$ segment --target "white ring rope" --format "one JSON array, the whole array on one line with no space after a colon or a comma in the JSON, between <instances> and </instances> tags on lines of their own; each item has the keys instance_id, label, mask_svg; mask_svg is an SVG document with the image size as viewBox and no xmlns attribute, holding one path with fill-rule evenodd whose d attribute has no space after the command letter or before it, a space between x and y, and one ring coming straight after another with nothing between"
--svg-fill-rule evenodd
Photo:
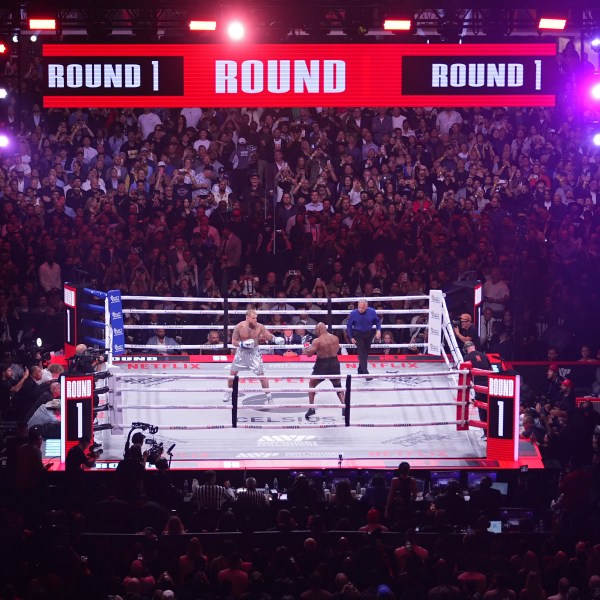
<instances>
[{"instance_id":1,"label":"white ring rope","mask_svg":"<svg viewBox=\"0 0 600 600\"><path fill-rule=\"evenodd\" d=\"M136 410L140 409L147 410L226 410L231 412L233 406L224 404L216 405L164 405L142 404L128 404L120 407L121 410ZM239 406L238 410L242 408L253 408L255 407Z\"/></svg>"},{"instance_id":2,"label":"white ring rope","mask_svg":"<svg viewBox=\"0 0 600 600\"><path fill-rule=\"evenodd\" d=\"M150 410L227 410L231 411L232 407L227 405L161 405L145 404L135 405L130 404L121 406L122 410L135 410L139 409ZM277 404L255 405L248 405L238 404L238 411L243 410L263 410L272 408L281 409L329 408L344 408L346 404L310 404L306 403L300 404ZM457 402L449 402L441 403L427 402L429 403L385 404L387 405L375 404L352 404L350 409L395 408L433 407L456 406ZM322 390L330 392L335 390Z\"/></svg>"},{"instance_id":3,"label":"white ring rope","mask_svg":"<svg viewBox=\"0 0 600 600\"><path fill-rule=\"evenodd\" d=\"M459 420L443 421L433 422L411 423L388 423L374 424L358 423L352 425L355 427L418 427L435 426L458 425L466 425L468 421L466 420Z\"/></svg>"},{"instance_id":4,"label":"white ring rope","mask_svg":"<svg viewBox=\"0 0 600 600\"><path fill-rule=\"evenodd\" d=\"M216 303L224 303L225 299L221 297L202 298L200 297L170 297L148 296L136 296L124 295L121 297L122 301L157 301L180 302L193 302ZM303 302L307 302L305 298Z\"/></svg>"},{"instance_id":5,"label":"white ring rope","mask_svg":"<svg viewBox=\"0 0 600 600\"><path fill-rule=\"evenodd\" d=\"M144 349L167 350L181 350L196 349L201 348L202 344L169 345L153 344L125 344L125 349ZM428 343L408 343L404 344L372 344L370 348L408 348L427 347ZM293 344L273 345L264 345L262 344L254 347L262 350L283 349L303 349L304 345ZM340 348L355 348L355 344L340 344ZM224 349L224 344L208 346L216 349ZM235 349L236 347L229 343L226 348ZM167 329L164 327L158 327L162 329Z\"/></svg>"},{"instance_id":6,"label":"white ring rope","mask_svg":"<svg viewBox=\"0 0 600 600\"><path fill-rule=\"evenodd\" d=\"M398 297L394 296L352 297L320 298L316 299L324 303L329 301L333 303L354 303L364 299L371 302L380 301L429 301L429 296L425 294L421 295L407 296ZM174 297L138 296L122 295L122 301L152 301L163 300L171 302L193 302L216 303L224 303L225 299L221 297L202 298L198 297ZM238 301L252 303L282 303L282 299L285 303L297 303L306 304L307 298L283 298L258 297L254 298L228 298L229 303Z\"/></svg>"},{"instance_id":7,"label":"white ring rope","mask_svg":"<svg viewBox=\"0 0 600 600\"><path fill-rule=\"evenodd\" d=\"M307 424L299 425L249 425L238 422L237 429L287 429L322 428L346 427L343 423L337 424L322 424L309 421ZM420 423L392 423L370 424L353 424L352 427L420 427L435 426L458 425L467 425L467 420L459 420L455 421L426 422Z\"/></svg>"},{"instance_id":8,"label":"white ring rope","mask_svg":"<svg viewBox=\"0 0 600 600\"><path fill-rule=\"evenodd\" d=\"M286 429L323 428L321 429L330 428L345 427L344 423L334 424L323 424L309 421L305 424L299 425L249 425L242 423L237 424L237 429L276 429L281 430ZM396 423L374 424L357 424L352 426L359 427L421 427L434 426L457 425L465 425L469 422L464 421L448 421L415 423ZM173 431L187 430L194 431L200 430L223 429L228 427L223 425L188 426L183 425L181 426L161 426L162 431L168 430Z\"/></svg>"},{"instance_id":9,"label":"white ring rope","mask_svg":"<svg viewBox=\"0 0 600 600\"><path fill-rule=\"evenodd\" d=\"M246 394L252 394L260 392L279 393L307 393L315 390L320 393L344 392L345 388L290 388L244 388L240 387L238 392ZM129 392L144 393L156 392L165 393L183 393L187 392L194 393L216 393L230 391L230 388L197 388L193 389L185 388L157 388L155 389L122 387L121 393ZM351 388L353 392L411 392L416 391L420 392L425 391L459 391L466 388L458 386L451 387L434 387L400 388L389 387L381 388ZM469 385L465 387L469 390Z\"/></svg>"},{"instance_id":10,"label":"white ring rope","mask_svg":"<svg viewBox=\"0 0 600 600\"><path fill-rule=\"evenodd\" d=\"M307 429L305 428L313 429L317 428L321 429L340 428L346 426L342 423L330 423L324 424L311 421L307 421L306 424L300 425L284 425L280 426L274 425L249 425L241 423L237 424L237 429L273 429L271 430L280 429Z\"/></svg>"},{"instance_id":11,"label":"white ring rope","mask_svg":"<svg viewBox=\"0 0 600 600\"><path fill-rule=\"evenodd\" d=\"M160 426L160 430L163 431L168 430L172 431L187 430L202 430L223 429L227 429L231 427L227 425L210 425L192 426L188 426L182 425L180 426Z\"/></svg>"},{"instance_id":12,"label":"white ring rope","mask_svg":"<svg viewBox=\"0 0 600 600\"><path fill-rule=\"evenodd\" d=\"M173 314L224 315L224 309L146 309L124 308L123 314ZM298 314L325 315L329 314L336 315L349 315L351 310L330 310L312 309L290 309L270 310L256 309L257 315L273 315L274 313L289 314L293 315ZM377 314L429 314L429 309L377 309ZM232 309L227 312L231 315L245 315L247 310L242 310Z\"/></svg>"},{"instance_id":13,"label":"white ring rope","mask_svg":"<svg viewBox=\"0 0 600 600\"><path fill-rule=\"evenodd\" d=\"M124 314L181 314L214 315L223 315L224 313L223 309L214 310L208 309L203 310L201 309L196 310L192 309L183 309L179 310L175 309L158 309L154 310L150 309L132 309L124 308L123 311ZM290 310L286 311L260 310L256 310L257 314L262 315L271 315L275 312L280 312L283 314L289 314L294 312ZM314 314L325 315L330 314L325 310L314 310L310 309L310 315ZM227 313L234 314L245 315L247 310L231 310ZM308 310L297 310L298 314L308 313ZM349 311L343 311L343 314L349 314Z\"/></svg>"},{"instance_id":14,"label":"white ring rope","mask_svg":"<svg viewBox=\"0 0 600 600\"><path fill-rule=\"evenodd\" d=\"M164 329L171 330L176 329L187 330L206 329L223 330L223 324L203 325L181 325L174 323L159 323L160 324L128 325L124 325L124 329L139 330L147 330ZM288 329L292 330L301 329L314 329L315 325L307 324L301 324L293 325L285 323L286 324L269 324L263 326L268 330L279 330ZM416 329L429 328L429 323L421 323L417 324L382 324L382 329ZM340 324L332 324L331 329L347 329L346 325ZM228 325L229 330L235 329L236 325ZM376 330L373 330L374 335Z\"/></svg>"},{"instance_id":15,"label":"white ring rope","mask_svg":"<svg viewBox=\"0 0 600 600\"><path fill-rule=\"evenodd\" d=\"M259 380L266 379L327 379L345 377L345 374L302 375L287 374L283 375L253 375L249 377L240 377L240 383L247 379L255 379ZM200 380L224 380L233 379L233 376L227 375L213 375L198 373L177 373L177 378L194 378ZM459 369L445 372L438 371L422 372L418 372L419 377L439 376L466 375L470 372L466 369ZM391 377L389 372L384 374L352 374L352 379L366 378L381 379ZM139 378L141 373L132 373L115 371L111 373L119 379L134 378ZM144 373L144 378L165 378L165 373ZM126 363L129 364L137 364L135 363Z\"/></svg>"}]
</instances>

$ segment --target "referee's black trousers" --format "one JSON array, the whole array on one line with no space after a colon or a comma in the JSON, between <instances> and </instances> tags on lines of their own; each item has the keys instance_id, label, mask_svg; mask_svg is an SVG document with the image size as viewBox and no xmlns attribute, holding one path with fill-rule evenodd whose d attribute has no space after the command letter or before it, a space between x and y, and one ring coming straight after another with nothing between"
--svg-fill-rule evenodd
<instances>
[{"instance_id":1,"label":"referee's black trousers","mask_svg":"<svg viewBox=\"0 0 600 600\"><path fill-rule=\"evenodd\" d=\"M357 351L359 361L358 374L368 374L368 357L374 335L373 329L365 332L354 331L353 334L356 341Z\"/></svg>"}]
</instances>

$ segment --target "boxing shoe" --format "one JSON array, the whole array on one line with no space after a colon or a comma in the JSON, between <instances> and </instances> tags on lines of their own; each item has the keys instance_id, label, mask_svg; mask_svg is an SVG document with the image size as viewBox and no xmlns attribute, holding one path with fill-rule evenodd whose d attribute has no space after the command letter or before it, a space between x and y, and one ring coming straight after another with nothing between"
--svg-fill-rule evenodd
<instances>
[{"instance_id":1,"label":"boxing shoe","mask_svg":"<svg viewBox=\"0 0 600 600\"><path fill-rule=\"evenodd\" d=\"M307 420L312 416L316 414L316 410L313 408L311 408L306 412L305 417Z\"/></svg>"},{"instance_id":2,"label":"boxing shoe","mask_svg":"<svg viewBox=\"0 0 600 600\"><path fill-rule=\"evenodd\" d=\"M223 398L223 402L226 403L231 402L232 400L232 392L226 392Z\"/></svg>"}]
</instances>

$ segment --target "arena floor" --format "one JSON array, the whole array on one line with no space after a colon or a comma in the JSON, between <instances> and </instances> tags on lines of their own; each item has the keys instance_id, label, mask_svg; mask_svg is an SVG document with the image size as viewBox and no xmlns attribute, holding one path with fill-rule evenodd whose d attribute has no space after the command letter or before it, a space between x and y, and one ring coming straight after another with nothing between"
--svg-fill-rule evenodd
<instances>
[{"instance_id":1,"label":"arena floor","mask_svg":"<svg viewBox=\"0 0 600 600\"><path fill-rule=\"evenodd\" d=\"M138 421L158 426L160 431L153 437L167 448L174 443L173 460L182 467L205 466L207 462L220 461L233 467L248 461L265 461L285 467L307 461L338 463L341 454L344 466L372 463L373 459L389 459L391 465L401 459L424 459L434 465L454 464L457 459L485 459L486 447L481 430L457 431L455 425L425 425L432 422L456 421L456 406L420 406L388 409L389 404L408 403L454 402L456 391L445 390L427 391L420 388L456 386L451 375L429 376L425 373L447 370L442 362L373 363L369 371L379 377L370 382L353 378L353 388L373 387L373 391L352 391L352 403L377 403L381 408L353 408L351 422L359 424L399 423L399 427L322 427L327 425L344 423L339 402L334 393L316 393L316 415L307 421L304 416L306 408L278 408L278 404L307 404L308 379L293 379L289 377L311 374L312 364L307 362L278 362L265 364L265 374L275 376L270 382L271 388L283 388L291 391L273 392L273 404L269 405L258 381L249 374L240 380L239 425L253 425L253 429L231 428L231 410L224 410L223 393L206 389L224 388L225 381L192 379L184 364L172 363L152 364L120 364L114 370L128 376L121 379L124 425ZM96 432L96 440L103 442L103 460L120 460L129 428L121 430ZM200 365L199 374L226 375L229 371L229 363L206 363ZM164 410L151 408L139 409L135 405L182 406L190 408ZM356 364L342 363L342 376L356 372ZM202 430L176 429L199 425L224 426L216 429ZM402 391L376 391L379 387L405 387ZM215 409L194 410L194 406L215 405ZM317 389L330 390L332 385L326 380ZM294 425L294 429L282 429L284 425ZM172 391L183 387L188 391Z\"/></svg>"}]
</instances>

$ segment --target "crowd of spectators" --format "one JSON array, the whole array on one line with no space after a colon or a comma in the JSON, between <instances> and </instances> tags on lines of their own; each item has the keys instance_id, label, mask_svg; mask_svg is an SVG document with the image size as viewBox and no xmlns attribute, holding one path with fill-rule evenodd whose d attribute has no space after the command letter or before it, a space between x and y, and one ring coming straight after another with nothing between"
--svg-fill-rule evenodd
<instances>
[{"instance_id":1,"label":"crowd of spectators","mask_svg":"<svg viewBox=\"0 0 600 600\"><path fill-rule=\"evenodd\" d=\"M13 88L0 108L0 130L11 135L12 145L0 153L0 270L1 343L4 349L23 345L39 334L48 346L60 347L62 310L61 286L64 282L85 280L100 288L153 296L224 296L257 302L261 296L367 296L378 306L377 296L416 294L439 288L450 294L461 284L483 281L485 324L480 348L501 350L508 358L544 359L548 345L558 347L561 359L572 358L584 343L595 357L600 331L597 311L600 219L598 199L600 150L590 142L597 110L581 105L569 94L583 70L574 58L572 44L560 55L563 81L556 108L481 108L217 109L42 109L40 81L43 75L39 61L34 61L25 80L26 93L20 97L21 119L15 112L17 93ZM388 330L390 341L406 342L406 330ZM187 333L193 343L207 343L207 331ZM154 331L137 331L128 342L147 341ZM167 337L190 342L184 336L167 332ZM196 322L186 315L183 325Z\"/></svg>"},{"instance_id":2,"label":"crowd of spectators","mask_svg":"<svg viewBox=\"0 0 600 600\"><path fill-rule=\"evenodd\" d=\"M546 473L530 473L511 478L509 495L503 498L487 476L473 489L465 490L456 479L419 493L408 464L403 462L394 480L387 474L349 473L347 479L323 472L300 473L265 491L251 475L241 485L241 473L199 473L191 488L160 459L153 471L135 470L125 463L143 461L140 453L131 453L113 474L86 481L74 475L53 488L24 486L18 479L13 494L5 494L0 511L0 598L97 600L120 597L126 600L231 598L289 600L314 598L472 600L503 598L544 600L548 597L597 600L600 589L600 548L595 543L599 524L596 512L598 485L575 463L560 477L560 496L551 502L556 485ZM39 441L34 433L18 451L17 461L31 460ZM488 531L495 521L510 533L499 534ZM222 477L236 478L238 490ZM36 501L32 501L31 490L37 491Z\"/></svg>"}]
</instances>

